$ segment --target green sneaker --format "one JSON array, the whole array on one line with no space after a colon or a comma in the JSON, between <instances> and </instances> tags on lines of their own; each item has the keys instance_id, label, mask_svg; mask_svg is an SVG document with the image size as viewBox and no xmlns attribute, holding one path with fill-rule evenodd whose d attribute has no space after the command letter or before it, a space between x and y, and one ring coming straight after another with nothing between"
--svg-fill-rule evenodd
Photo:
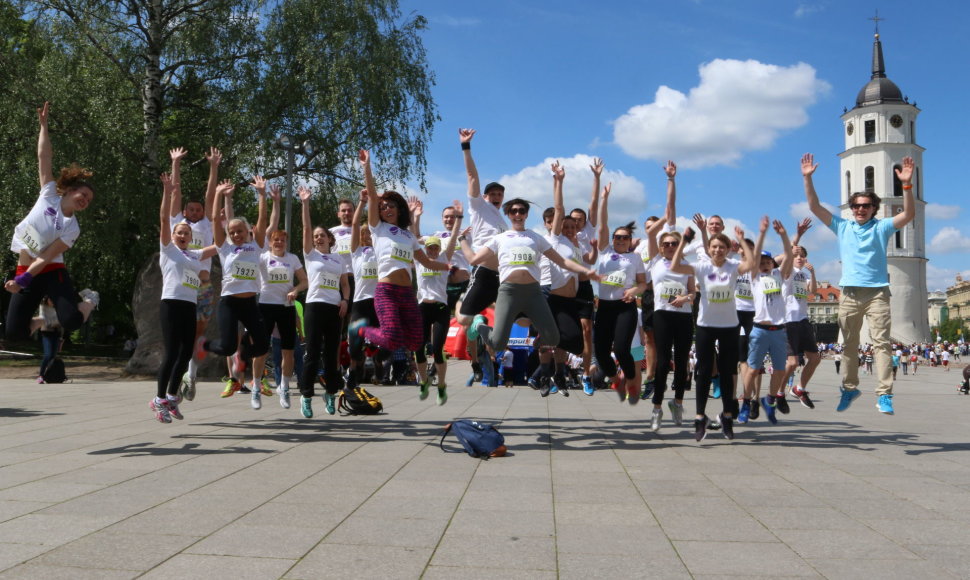
<instances>
[{"instance_id":1,"label":"green sneaker","mask_svg":"<svg viewBox=\"0 0 970 580\"><path fill-rule=\"evenodd\" d=\"M446 385L439 385L437 388L437 394L436 405L440 406L444 405L447 401L448 397L447 396Z\"/></svg>"},{"instance_id":2,"label":"green sneaker","mask_svg":"<svg viewBox=\"0 0 970 580\"><path fill-rule=\"evenodd\" d=\"M429 390L430 382L427 380L419 384L419 400L426 400L429 395Z\"/></svg>"}]
</instances>

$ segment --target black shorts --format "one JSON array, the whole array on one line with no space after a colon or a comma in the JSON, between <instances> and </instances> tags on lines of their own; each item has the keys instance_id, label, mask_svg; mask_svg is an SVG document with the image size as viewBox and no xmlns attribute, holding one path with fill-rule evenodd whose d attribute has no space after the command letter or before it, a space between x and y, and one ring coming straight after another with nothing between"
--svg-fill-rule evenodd
<instances>
[{"instance_id":1,"label":"black shorts","mask_svg":"<svg viewBox=\"0 0 970 580\"><path fill-rule=\"evenodd\" d=\"M493 304L497 298L499 286L499 279L498 272L478 265L473 271L471 281L463 298L460 313L464 316L475 316Z\"/></svg>"},{"instance_id":2,"label":"black shorts","mask_svg":"<svg viewBox=\"0 0 970 580\"><path fill-rule=\"evenodd\" d=\"M588 280L584 281L580 280L578 283L577 294L575 299L577 304L579 318L582 319L592 320L594 309L594 294L591 281Z\"/></svg>"},{"instance_id":3,"label":"black shorts","mask_svg":"<svg viewBox=\"0 0 970 580\"><path fill-rule=\"evenodd\" d=\"M739 356L738 360L742 362L746 362L748 358L748 340L752 329L755 314L754 311L739 311L737 313L739 321L739 329L743 329L744 333L740 333L738 344L739 352Z\"/></svg>"},{"instance_id":4,"label":"black shorts","mask_svg":"<svg viewBox=\"0 0 970 580\"><path fill-rule=\"evenodd\" d=\"M643 331L647 332L653 330L652 326L655 305L654 304L654 292L652 288L645 291L641 300L641 322Z\"/></svg>"},{"instance_id":5,"label":"black shorts","mask_svg":"<svg viewBox=\"0 0 970 580\"><path fill-rule=\"evenodd\" d=\"M366 326L379 327L379 323L374 306L374 298L369 298L356 301L352 305L348 319L351 322L361 319L367 320Z\"/></svg>"},{"instance_id":6,"label":"black shorts","mask_svg":"<svg viewBox=\"0 0 970 580\"><path fill-rule=\"evenodd\" d=\"M451 283L447 284L446 290L448 307L450 312L453 312L457 303L466 291L469 285L469 280L465 280L461 282L453 284Z\"/></svg>"},{"instance_id":7,"label":"black shorts","mask_svg":"<svg viewBox=\"0 0 970 580\"><path fill-rule=\"evenodd\" d=\"M786 323L786 327L788 347L788 356L792 356L801 355L806 352L817 352L818 348L813 326L807 318L800 321Z\"/></svg>"},{"instance_id":8,"label":"black shorts","mask_svg":"<svg viewBox=\"0 0 970 580\"><path fill-rule=\"evenodd\" d=\"M267 334L267 337L271 336L274 327L278 330L280 338L281 348L285 350L294 350L296 339L296 308L293 306L289 306L277 304L267 304L259 303L259 309L264 322L264 328Z\"/></svg>"}]
</instances>

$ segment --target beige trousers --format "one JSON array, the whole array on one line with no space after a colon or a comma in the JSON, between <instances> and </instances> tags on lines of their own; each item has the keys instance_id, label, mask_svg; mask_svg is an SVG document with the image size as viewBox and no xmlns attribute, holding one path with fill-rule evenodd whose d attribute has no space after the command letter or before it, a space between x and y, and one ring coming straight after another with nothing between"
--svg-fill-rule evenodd
<instances>
[{"instance_id":1,"label":"beige trousers","mask_svg":"<svg viewBox=\"0 0 970 580\"><path fill-rule=\"evenodd\" d=\"M891 318L890 305L890 292L888 287L844 287L840 298L839 323L844 341L842 359L843 384L846 389L853 390L859 387L858 369L859 365L858 349L864 317L868 324L874 355L874 371L878 380L876 395L891 394L893 389L890 335Z\"/></svg>"}]
</instances>

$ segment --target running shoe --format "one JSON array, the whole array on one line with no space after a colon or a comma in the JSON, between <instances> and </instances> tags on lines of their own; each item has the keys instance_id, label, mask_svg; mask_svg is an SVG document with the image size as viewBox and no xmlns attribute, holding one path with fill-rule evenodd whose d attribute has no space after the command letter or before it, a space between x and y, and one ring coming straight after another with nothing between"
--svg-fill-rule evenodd
<instances>
[{"instance_id":1,"label":"running shoe","mask_svg":"<svg viewBox=\"0 0 970 580\"><path fill-rule=\"evenodd\" d=\"M167 398L166 401L171 417L175 419L180 420L184 419L184 417L181 413L179 409L179 405L183 399L177 396L175 399Z\"/></svg>"},{"instance_id":2,"label":"running shoe","mask_svg":"<svg viewBox=\"0 0 970 580\"><path fill-rule=\"evenodd\" d=\"M277 387L276 391L279 398L279 402L281 407L285 409L289 409L291 405L290 402L290 396L289 389L284 387Z\"/></svg>"},{"instance_id":3,"label":"running shoe","mask_svg":"<svg viewBox=\"0 0 970 580\"><path fill-rule=\"evenodd\" d=\"M419 400L425 400L429 395L429 385L430 387L429 381L420 382L419 387Z\"/></svg>"},{"instance_id":4,"label":"running shoe","mask_svg":"<svg viewBox=\"0 0 970 580\"><path fill-rule=\"evenodd\" d=\"M251 394L251 390L246 385L241 383L240 386L239 392L242 394Z\"/></svg>"},{"instance_id":5,"label":"running shoe","mask_svg":"<svg viewBox=\"0 0 970 580\"><path fill-rule=\"evenodd\" d=\"M783 414L790 414L790 408L788 403L785 397L783 392L775 397L775 403L777 407L777 410Z\"/></svg>"},{"instance_id":6,"label":"running shoe","mask_svg":"<svg viewBox=\"0 0 970 580\"><path fill-rule=\"evenodd\" d=\"M551 385L549 389L548 394L556 394L560 392L559 389L558 385L555 384L555 382L551 382Z\"/></svg>"},{"instance_id":7,"label":"running shoe","mask_svg":"<svg viewBox=\"0 0 970 580\"><path fill-rule=\"evenodd\" d=\"M362 318L354 321L348 327L347 333L349 350L350 349L353 353L361 349L363 345L364 339L360 332L362 328L366 326L367 320Z\"/></svg>"},{"instance_id":8,"label":"running shoe","mask_svg":"<svg viewBox=\"0 0 970 580\"><path fill-rule=\"evenodd\" d=\"M261 409L261 389L255 387L255 384L251 394L251 407L255 410Z\"/></svg>"},{"instance_id":9,"label":"running shoe","mask_svg":"<svg viewBox=\"0 0 970 580\"><path fill-rule=\"evenodd\" d=\"M154 413L156 420L162 423L172 423L172 418L168 406L167 401L158 401L153 397L150 401L150 408Z\"/></svg>"},{"instance_id":10,"label":"running shoe","mask_svg":"<svg viewBox=\"0 0 970 580\"><path fill-rule=\"evenodd\" d=\"M738 417L738 424L744 424L748 423L750 416L751 405L749 400L744 400L741 405Z\"/></svg>"},{"instance_id":11,"label":"running shoe","mask_svg":"<svg viewBox=\"0 0 970 580\"><path fill-rule=\"evenodd\" d=\"M843 384L840 388L841 394L839 403L836 409L837 412L843 412L849 408L856 398L862 395L858 389L847 389Z\"/></svg>"},{"instance_id":12,"label":"running shoe","mask_svg":"<svg viewBox=\"0 0 970 580\"><path fill-rule=\"evenodd\" d=\"M46 384L46 383L42 376L38 376L36 379L37 384Z\"/></svg>"},{"instance_id":13,"label":"running shoe","mask_svg":"<svg viewBox=\"0 0 970 580\"><path fill-rule=\"evenodd\" d=\"M84 302L91 303L96 309L100 302L100 297L99 293L95 291L88 288L86 288L78 292Z\"/></svg>"},{"instance_id":14,"label":"running shoe","mask_svg":"<svg viewBox=\"0 0 970 580\"><path fill-rule=\"evenodd\" d=\"M260 380L260 391L263 396L271 397L274 395L274 391L269 385L269 380L265 377Z\"/></svg>"},{"instance_id":15,"label":"running shoe","mask_svg":"<svg viewBox=\"0 0 970 580\"><path fill-rule=\"evenodd\" d=\"M207 352L204 347L206 340L204 335L198 337L195 342L194 356L197 362L200 362L206 358Z\"/></svg>"},{"instance_id":16,"label":"running shoe","mask_svg":"<svg viewBox=\"0 0 970 580\"><path fill-rule=\"evenodd\" d=\"M336 397L335 395L324 391L323 398L325 405L325 409L328 414L332 415L336 414L336 405L335 407Z\"/></svg>"},{"instance_id":17,"label":"running shoe","mask_svg":"<svg viewBox=\"0 0 970 580\"><path fill-rule=\"evenodd\" d=\"M479 314L474 317L472 322L469 326L466 332L466 338L470 341L474 341L478 339L479 335L479 325L487 324L487 318L480 314Z\"/></svg>"},{"instance_id":18,"label":"running shoe","mask_svg":"<svg viewBox=\"0 0 970 580\"><path fill-rule=\"evenodd\" d=\"M678 404L674 401L668 401L668 408L671 413L671 417L674 422L675 426L681 426L683 421L683 404Z\"/></svg>"},{"instance_id":19,"label":"running shoe","mask_svg":"<svg viewBox=\"0 0 970 580\"><path fill-rule=\"evenodd\" d=\"M539 390L539 384L534 377L530 377L527 381L528 386L534 390Z\"/></svg>"},{"instance_id":20,"label":"running shoe","mask_svg":"<svg viewBox=\"0 0 970 580\"><path fill-rule=\"evenodd\" d=\"M554 376L553 381L555 391L551 391L551 393L556 392L560 393L565 397L569 397L568 385L565 380L561 379L556 379Z\"/></svg>"},{"instance_id":21,"label":"running shoe","mask_svg":"<svg viewBox=\"0 0 970 580\"><path fill-rule=\"evenodd\" d=\"M237 375L242 375L246 369L246 365L242 358L238 349L231 356L233 372Z\"/></svg>"},{"instance_id":22,"label":"running shoe","mask_svg":"<svg viewBox=\"0 0 970 580\"><path fill-rule=\"evenodd\" d=\"M627 387L628 391L627 401L631 406L635 406L640 400L640 384L636 384Z\"/></svg>"},{"instance_id":23,"label":"running shoe","mask_svg":"<svg viewBox=\"0 0 970 580\"><path fill-rule=\"evenodd\" d=\"M760 416L760 405L758 399L751 400L750 417L751 420L757 420Z\"/></svg>"},{"instance_id":24,"label":"running shoe","mask_svg":"<svg viewBox=\"0 0 970 580\"><path fill-rule=\"evenodd\" d=\"M777 425L776 410L776 404L777 398L773 401L767 396L761 398L761 403L764 408L767 420L773 425Z\"/></svg>"},{"instance_id":25,"label":"running shoe","mask_svg":"<svg viewBox=\"0 0 970 580\"><path fill-rule=\"evenodd\" d=\"M885 414L892 415L894 414L893 401L892 403L893 395L889 394L884 394L879 396L876 407L879 411Z\"/></svg>"},{"instance_id":26,"label":"running shoe","mask_svg":"<svg viewBox=\"0 0 970 580\"><path fill-rule=\"evenodd\" d=\"M479 351L479 360L481 365L482 377L481 381L484 386L491 387L495 386L495 371L494 362L492 358L489 354L485 346L484 338L480 334L477 340ZM483 329L488 328L487 326L482 326Z\"/></svg>"},{"instance_id":27,"label":"running shoe","mask_svg":"<svg viewBox=\"0 0 970 580\"><path fill-rule=\"evenodd\" d=\"M592 396L595 392L590 377L587 375L583 375L581 380L582 384L583 392L588 396Z\"/></svg>"},{"instance_id":28,"label":"running shoe","mask_svg":"<svg viewBox=\"0 0 970 580\"><path fill-rule=\"evenodd\" d=\"M712 388L711 397L718 400L721 396L721 391L720 380L719 376L712 377Z\"/></svg>"},{"instance_id":29,"label":"running shoe","mask_svg":"<svg viewBox=\"0 0 970 580\"><path fill-rule=\"evenodd\" d=\"M306 418L313 418L312 401L312 397L301 396L301 409L302 415Z\"/></svg>"},{"instance_id":30,"label":"running shoe","mask_svg":"<svg viewBox=\"0 0 970 580\"><path fill-rule=\"evenodd\" d=\"M796 385L791 388L792 395L796 397L800 401L802 405L810 409L814 409L815 407L814 403L810 397L808 391L801 389Z\"/></svg>"},{"instance_id":31,"label":"running shoe","mask_svg":"<svg viewBox=\"0 0 970 580\"><path fill-rule=\"evenodd\" d=\"M611 385L611 386L619 398L620 404L626 401L628 393L626 388L622 381L620 382L615 382L615 378Z\"/></svg>"},{"instance_id":32,"label":"running shoe","mask_svg":"<svg viewBox=\"0 0 970 580\"><path fill-rule=\"evenodd\" d=\"M728 417L724 417L719 413L717 420L722 426L722 431L724 435L728 440L734 440L733 423L733 418Z\"/></svg>"},{"instance_id":33,"label":"running shoe","mask_svg":"<svg viewBox=\"0 0 970 580\"><path fill-rule=\"evenodd\" d=\"M552 386L548 378L546 377L541 377L539 381L539 392L541 397L546 397L550 394Z\"/></svg>"},{"instance_id":34,"label":"running shoe","mask_svg":"<svg viewBox=\"0 0 970 580\"><path fill-rule=\"evenodd\" d=\"M238 380L234 378L223 378L226 384L224 389L221 394L221 398L225 398L233 396L236 392L240 391L242 387Z\"/></svg>"},{"instance_id":35,"label":"running shoe","mask_svg":"<svg viewBox=\"0 0 970 580\"><path fill-rule=\"evenodd\" d=\"M436 403L439 407L443 405L448 401L447 392L447 385L443 384L439 384L437 387L437 393Z\"/></svg>"},{"instance_id":36,"label":"running shoe","mask_svg":"<svg viewBox=\"0 0 970 580\"><path fill-rule=\"evenodd\" d=\"M184 399L190 401L194 400L196 393L196 380L187 373L186 372L182 379L181 392Z\"/></svg>"},{"instance_id":37,"label":"running shoe","mask_svg":"<svg viewBox=\"0 0 970 580\"><path fill-rule=\"evenodd\" d=\"M651 379L644 383L641 392L640 396L641 400L645 400L651 398L655 388L655 380Z\"/></svg>"},{"instance_id":38,"label":"running shoe","mask_svg":"<svg viewBox=\"0 0 970 580\"><path fill-rule=\"evenodd\" d=\"M651 422L651 430L654 432L658 432L661 426L663 415L662 409L656 408L652 411Z\"/></svg>"},{"instance_id":39,"label":"running shoe","mask_svg":"<svg viewBox=\"0 0 970 580\"><path fill-rule=\"evenodd\" d=\"M699 442L706 438L707 432L707 428L709 420L705 415L703 418L694 420L695 437L695 441Z\"/></svg>"}]
</instances>

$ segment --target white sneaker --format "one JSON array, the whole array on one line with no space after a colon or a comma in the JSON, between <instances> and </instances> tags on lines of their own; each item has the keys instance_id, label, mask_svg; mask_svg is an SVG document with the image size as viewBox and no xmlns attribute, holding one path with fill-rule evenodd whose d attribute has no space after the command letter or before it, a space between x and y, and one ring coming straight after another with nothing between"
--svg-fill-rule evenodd
<instances>
[{"instance_id":1,"label":"white sneaker","mask_svg":"<svg viewBox=\"0 0 970 580\"><path fill-rule=\"evenodd\" d=\"M652 413L651 420L651 431L655 432L659 431L662 421L663 415L663 411L660 409L654 409Z\"/></svg>"},{"instance_id":2,"label":"white sneaker","mask_svg":"<svg viewBox=\"0 0 970 580\"><path fill-rule=\"evenodd\" d=\"M252 390L251 401L251 405L254 410L258 410L261 409L261 395L259 387L254 384Z\"/></svg>"},{"instance_id":3,"label":"white sneaker","mask_svg":"<svg viewBox=\"0 0 970 580\"><path fill-rule=\"evenodd\" d=\"M100 297L99 293L93 290L87 288L80 291L79 294L82 298L83 301L91 303L96 309L100 302Z\"/></svg>"},{"instance_id":4,"label":"white sneaker","mask_svg":"<svg viewBox=\"0 0 970 580\"><path fill-rule=\"evenodd\" d=\"M190 377L188 373L183 374L181 393L185 400L191 401L194 400L196 392L196 380Z\"/></svg>"},{"instance_id":5,"label":"white sneaker","mask_svg":"<svg viewBox=\"0 0 970 580\"><path fill-rule=\"evenodd\" d=\"M279 397L279 402L282 408L286 409L290 409L290 399L289 388L277 387L276 391Z\"/></svg>"}]
</instances>

